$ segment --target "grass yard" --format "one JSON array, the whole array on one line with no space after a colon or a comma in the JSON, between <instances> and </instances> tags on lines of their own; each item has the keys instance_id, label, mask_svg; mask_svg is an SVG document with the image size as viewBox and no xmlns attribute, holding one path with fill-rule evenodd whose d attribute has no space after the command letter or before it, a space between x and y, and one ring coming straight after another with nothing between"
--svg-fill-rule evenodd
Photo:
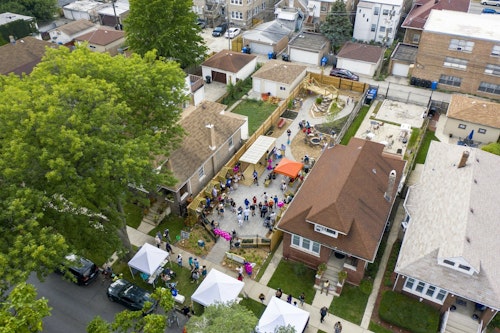
<instances>
[{"instance_id":1,"label":"grass yard","mask_svg":"<svg viewBox=\"0 0 500 333\"><path fill-rule=\"evenodd\" d=\"M351 138L354 137L360 126L362 122L366 116L370 108L370 106L366 105L361 108L361 109L358 114L355 118L343 137L340 143L343 145L347 145Z\"/></svg>"},{"instance_id":2,"label":"grass yard","mask_svg":"<svg viewBox=\"0 0 500 333\"><path fill-rule=\"evenodd\" d=\"M313 286L315 279L315 271L300 263L281 260L272 277L268 284L269 287L276 289L281 288L283 292L282 299L286 300L286 297L291 293L294 299L298 298L303 291L305 295L305 302L311 304L315 294L315 290Z\"/></svg>"},{"instance_id":3,"label":"grass yard","mask_svg":"<svg viewBox=\"0 0 500 333\"><path fill-rule=\"evenodd\" d=\"M252 79L250 75L247 79L238 81L236 84L229 84L227 87L227 96L222 99L221 103L226 105L229 107L239 100L247 93L252 89Z\"/></svg>"},{"instance_id":4,"label":"grass yard","mask_svg":"<svg viewBox=\"0 0 500 333\"><path fill-rule=\"evenodd\" d=\"M270 115L276 108L277 106L273 104L255 100L244 100L231 111L234 113L240 114L248 117L249 129L249 136L251 136L262 124Z\"/></svg>"},{"instance_id":5,"label":"grass yard","mask_svg":"<svg viewBox=\"0 0 500 333\"><path fill-rule=\"evenodd\" d=\"M124 210L127 223L127 225L135 229L137 229L141 222L143 217L143 208L142 208L137 205L129 202L125 204L124 204L123 208Z\"/></svg>"},{"instance_id":6,"label":"grass yard","mask_svg":"<svg viewBox=\"0 0 500 333\"><path fill-rule=\"evenodd\" d=\"M336 297L334 298L329 310L333 314L356 324L361 324L362 319L370 293L372 289L372 281L363 280L360 286L358 287L346 284L344 286L340 297Z\"/></svg>"},{"instance_id":7,"label":"grass yard","mask_svg":"<svg viewBox=\"0 0 500 333\"><path fill-rule=\"evenodd\" d=\"M422 142L419 150L416 157L416 163L423 164L425 163L426 157L431 141L441 141L435 136L434 132L430 131L426 131Z\"/></svg>"},{"instance_id":8,"label":"grass yard","mask_svg":"<svg viewBox=\"0 0 500 333\"><path fill-rule=\"evenodd\" d=\"M370 322L369 326L369 330L375 333L393 333L392 331L385 328L373 322Z\"/></svg>"},{"instance_id":9,"label":"grass yard","mask_svg":"<svg viewBox=\"0 0 500 333\"><path fill-rule=\"evenodd\" d=\"M164 230L168 228L171 240L174 245L177 240L178 235L180 240L181 230L185 230L189 229L185 227L184 220L183 218L173 213L171 213L162 220L159 225L149 232L149 235L154 237L159 230L163 234Z\"/></svg>"},{"instance_id":10,"label":"grass yard","mask_svg":"<svg viewBox=\"0 0 500 333\"><path fill-rule=\"evenodd\" d=\"M255 314L254 315L258 318L260 318L265 310L266 307L267 306L258 301L256 301L250 298L243 298L240 302L239 304L245 307Z\"/></svg>"}]
</instances>

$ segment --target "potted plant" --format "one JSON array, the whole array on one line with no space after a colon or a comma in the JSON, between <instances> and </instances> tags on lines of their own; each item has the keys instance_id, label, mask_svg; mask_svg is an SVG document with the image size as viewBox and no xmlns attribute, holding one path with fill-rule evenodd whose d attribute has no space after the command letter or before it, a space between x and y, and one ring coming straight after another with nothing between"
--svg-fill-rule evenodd
<instances>
[{"instance_id":1,"label":"potted plant","mask_svg":"<svg viewBox=\"0 0 500 333\"><path fill-rule=\"evenodd\" d=\"M340 295L342 291L343 287L344 284L346 280L348 275L347 271L340 271L338 274L338 282L336 288L336 293Z\"/></svg>"},{"instance_id":2,"label":"potted plant","mask_svg":"<svg viewBox=\"0 0 500 333\"><path fill-rule=\"evenodd\" d=\"M318 285L322 282L321 281L323 275L327 268L327 265L324 263L322 263L318 265L317 272L315 276L315 284Z\"/></svg>"}]
</instances>

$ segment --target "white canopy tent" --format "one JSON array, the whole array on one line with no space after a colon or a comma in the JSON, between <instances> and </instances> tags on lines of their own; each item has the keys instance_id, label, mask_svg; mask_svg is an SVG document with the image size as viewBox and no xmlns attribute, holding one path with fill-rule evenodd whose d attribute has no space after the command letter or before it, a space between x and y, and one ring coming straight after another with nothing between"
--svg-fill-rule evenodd
<instances>
[{"instance_id":1,"label":"white canopy tent","mask_svg":"<svg viewBox=\"0 0 500 333\"><path fill-rule=\"evenodd\" d=\"M270 151L276 140L277 139L272 137L261 135L256 140L246 152L242 156L239 160L241 162L245 162L251 164L257 164L266 152L266 151Z\"/></svg>"},{"instance_id":2,"label":"white canopy tent","mask_svg":"<svg viewBox=\"0 0 500 333\"><path fill-rule=\"evenodd\" d=\"M169 257L169 253L155 246L145 243L128 263L133 276L133 268L148 275L153 275L156 271L161 265Z\"/></svg>"},{"instance_id":3,"label":"white canopy tent","mask_svg":"<svg viewBox=\"0 0 500 333\"><path fill-rule=\"evenodd\" d=\"M205 278L190 298L203 306L208 306L217 303L224 303L236 300L236 299L243 288L244 284L243 282L238 280L215 269L212 269Z\"/></svg>"},{"instance_id":4,"label":"white canopy tent","mask_svg":"<svg viewBox=\"0 0 500 333\"><path fill-rule=\"evenodd\" d=\"M264 312L259 320L256 330L259 333L273 333L277 327L290 325L295 328L296 332L300 333L304 331L309 319L309 314L307 311L303 310L276 297L272 297Z\"/></svg>"}]
</instances>

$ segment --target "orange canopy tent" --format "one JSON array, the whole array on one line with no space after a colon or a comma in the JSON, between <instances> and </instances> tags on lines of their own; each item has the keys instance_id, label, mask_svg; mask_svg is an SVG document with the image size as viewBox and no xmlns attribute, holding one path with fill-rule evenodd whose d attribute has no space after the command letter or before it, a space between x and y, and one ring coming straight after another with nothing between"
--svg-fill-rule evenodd
<instances>
[{"instance_id":1,"label":"orange canopy tent","mask_svg":"<svg viewBox=\"0 0 500 333\"><path fill-rule=\"evenodd\" d=\"M304 164L300 162L296 162L285 158L284 157L274 169L274 172L277 173L293 178L297 177L298 173L302 170Z\"/></svg>"}]
</instances>

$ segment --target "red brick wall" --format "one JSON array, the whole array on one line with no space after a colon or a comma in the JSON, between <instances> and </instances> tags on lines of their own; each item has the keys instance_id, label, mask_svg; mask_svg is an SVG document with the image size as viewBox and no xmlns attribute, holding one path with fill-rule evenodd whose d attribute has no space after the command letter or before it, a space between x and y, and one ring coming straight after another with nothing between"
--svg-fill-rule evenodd
<instances>
[{"instance_id":1,"label":"red brick wall","mask_svg":"<svg viewBox=\"0 0 500 333\"><path fill-rule=\"evenodd\" d=\"M320 256L318 257L296 249L290 246L291 242L291 235L288 233L284 233L283 238L283 258L304 263L307 266L314 269L317 269L318 265L322 263L326 263L328 261L331 251L331 250L325 247L321 246Z\"/></svg>"}]
</instances>

